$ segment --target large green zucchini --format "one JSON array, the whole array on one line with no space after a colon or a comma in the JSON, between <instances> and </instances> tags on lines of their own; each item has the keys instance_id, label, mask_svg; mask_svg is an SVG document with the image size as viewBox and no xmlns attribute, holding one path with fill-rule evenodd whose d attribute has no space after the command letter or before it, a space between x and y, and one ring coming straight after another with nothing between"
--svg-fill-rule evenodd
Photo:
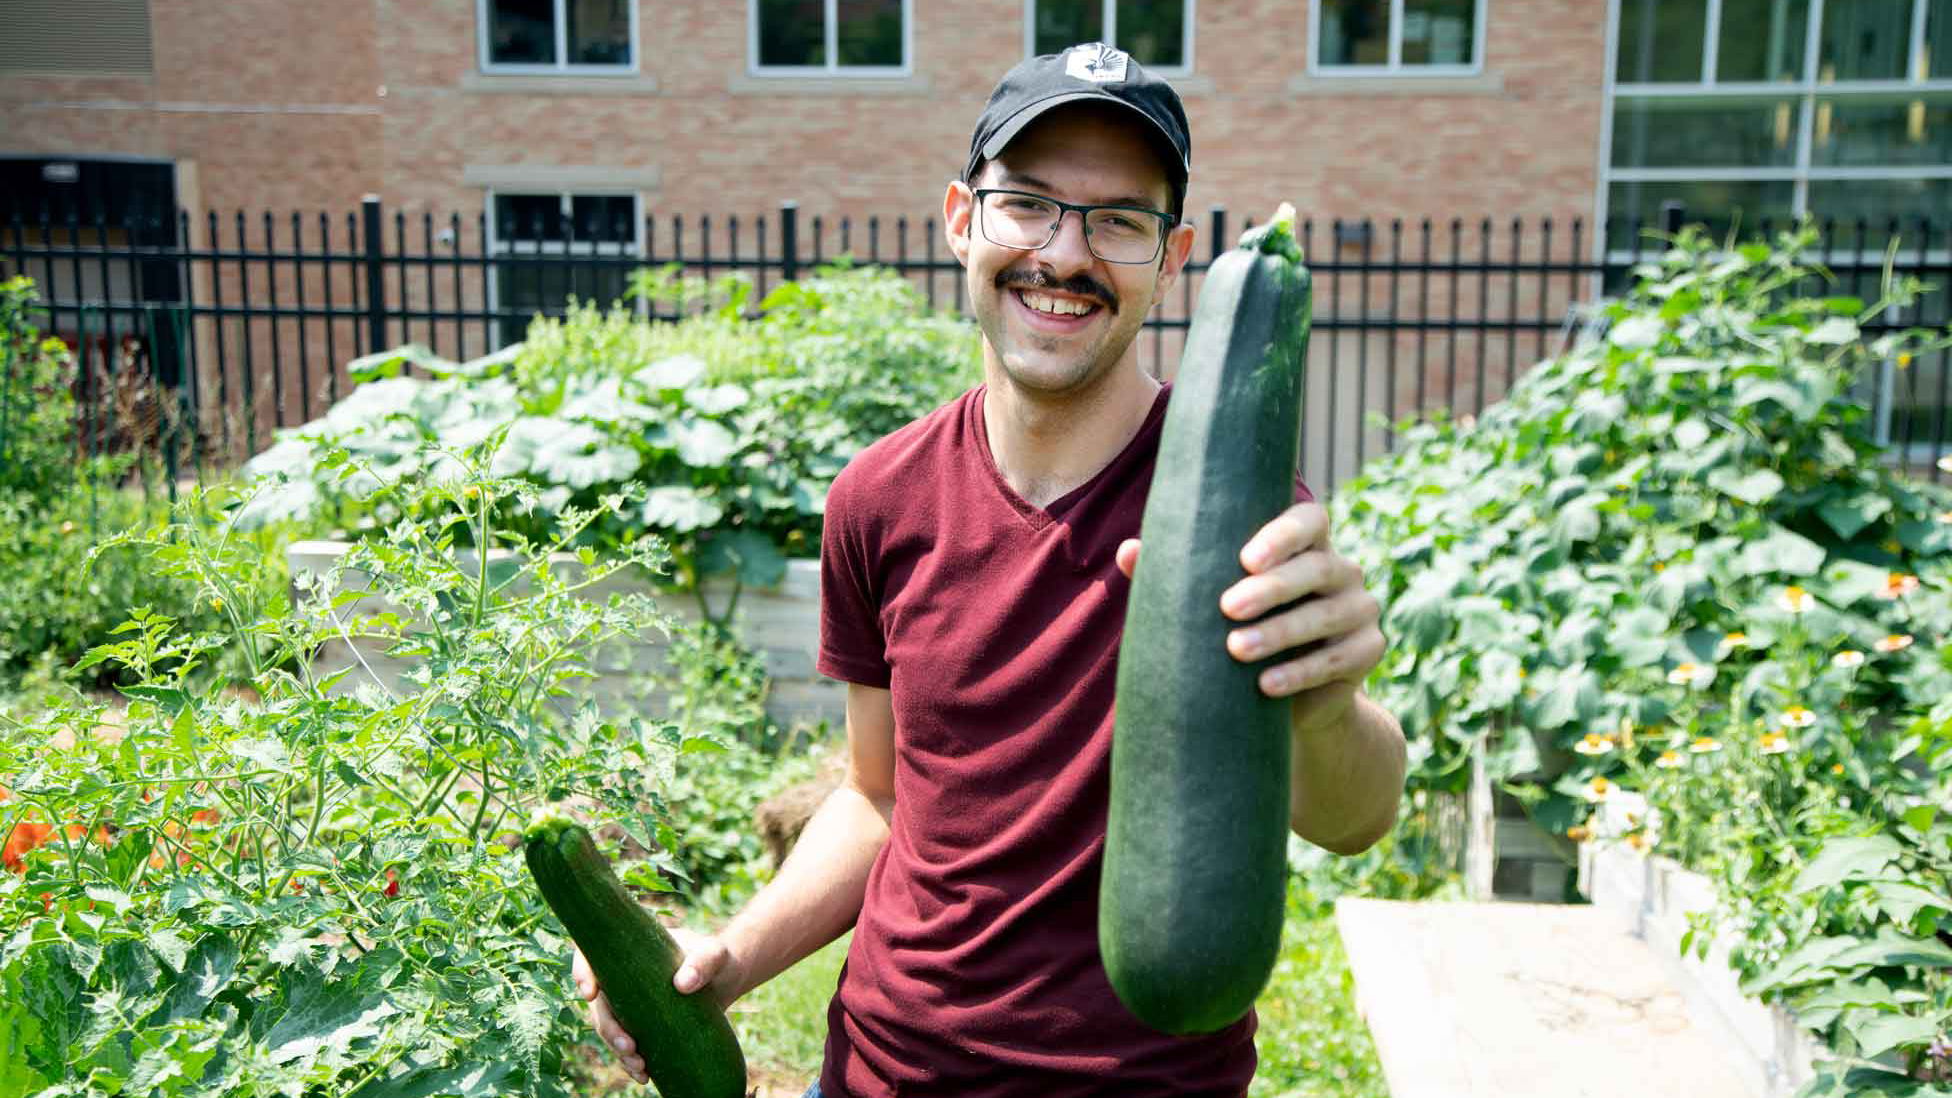
<instances>
[{"instance_id":1,"label":"large green zucchini","mask_svg":"<svg viewBox=\"0 0 1952 1098\"><path fill-rule=\"evenodd\" d=\"M1224 642L1236 624L1219 609L1220 593L1243 576L1238 554L1253 534L1294 500L1311 285L1292 232L1293 210L1284 204L1274 221L1251 232L1211 266L1200 293L1166 415L1155 471L1142 517L1141 542L1118 658L1108 826L1101 887L1098 939L1115 994L1138 1019L1168 1034L1211 1032L1241 1019L1265 985L1277 955L1284 911L1291 755L1290 701L1266 697L1257 684L1265 664L1236 661Z\"/></svg>"},{"instance_id":2,"label":"large green zucchini","mask_svg":"<svg viewBox=\"0 0 1952 1098\"><path fill-rule=\"evenodd\" d=\"M563 818L545 818L529 829L524 840L527 865L544 898L587 959L618 1021L630 1035L661 1098L744 1098L746 1070L738 1039L722 1010L707 991L681 995L671 983L683 954L670 934L623 887L583 827Z\"/></svg>"}]
</instances>

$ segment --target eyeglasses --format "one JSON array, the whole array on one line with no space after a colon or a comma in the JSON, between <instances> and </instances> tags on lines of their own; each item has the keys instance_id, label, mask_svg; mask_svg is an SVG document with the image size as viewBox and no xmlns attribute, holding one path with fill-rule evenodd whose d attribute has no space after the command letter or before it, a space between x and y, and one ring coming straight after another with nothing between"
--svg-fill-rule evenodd
<instances>
[{"instance_id":1,"label":"eyeglasses","mask_svg":"<svg viewBox=\"0 0 1952 1098\"><path fill-rule=\"evenodd\" d=\"M1142 264L1155 261L1174 219L1168 213L1145 207L1114 205L1077 205L1026 192L982 187L973 191L978 203L978 220L984 237L1001 247L1034 251L1047 247L1056 235L1066 212L1077 211L1082 219L1087 246L1092 254L1107 263Z\"/></svg>"}]
</instances>

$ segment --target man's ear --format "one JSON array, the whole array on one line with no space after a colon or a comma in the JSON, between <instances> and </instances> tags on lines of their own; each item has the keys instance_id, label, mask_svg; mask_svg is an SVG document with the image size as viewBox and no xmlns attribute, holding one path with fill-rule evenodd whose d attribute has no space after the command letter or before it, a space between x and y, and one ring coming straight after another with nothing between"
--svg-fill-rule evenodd
<instances>
[{"instance_id":1,"label":"man's ear","mask_svg":"<svg viewBox=\"0 0 1952 1098\"><path fill-rule=\"evenodd\" d=\"M1195 242L1196 231L1192 222L1183 220L1169 232L1164 248L1155 303L1163 297L1164 292L1175 283L1189 259Z\"/></svg>"},{"instance_id":2,"label":"man's ear","mask_svg":"<svg viewBox=\"0 0 1952 1098\"><path fill-rule=\"evenodd\" d=\"M944 203L943 220L946 242L960 265L967 267L973 221L975 198L969 186L959 180L952 180L949 184Z\"/></svg>"}]
</instances>

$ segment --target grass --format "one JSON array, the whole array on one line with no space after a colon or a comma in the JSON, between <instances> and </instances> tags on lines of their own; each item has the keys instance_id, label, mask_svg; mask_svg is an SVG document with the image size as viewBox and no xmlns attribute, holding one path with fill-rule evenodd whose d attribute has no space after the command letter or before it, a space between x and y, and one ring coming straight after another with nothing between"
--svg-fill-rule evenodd
<instances>
[{"instance_id":1,"label":"grass","mask_svg":"<svg viewBox=\"0 0 1952 1098\"><path fill-rule=\"evenodd\" d=\"M1257 1038L1260 1063L1249 1098L1389 1098L1370 1037L1353 1004L1353 980L1331 915L1313 913L1298 895L1292 895L1282 950L1269 986L1256 1006L1261 1020ZM758 989L734 1007L734 1018L754 1074L803 1088L819 1069L827 1031L827 1010L851 936L845 936Z\"/></svg>"}]
</instances>

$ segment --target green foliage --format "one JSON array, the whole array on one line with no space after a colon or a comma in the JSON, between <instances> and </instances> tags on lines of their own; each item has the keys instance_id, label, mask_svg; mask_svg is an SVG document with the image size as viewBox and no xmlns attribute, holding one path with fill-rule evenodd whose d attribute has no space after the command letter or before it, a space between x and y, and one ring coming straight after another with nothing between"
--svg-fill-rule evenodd
<instances>
[{"instance_id":1,"label":"green foliage","mask_svg":"<svg viewBox=\"0 0 1952 1098\"><path fill-rule=\"evenodd\" d=\"M1901 475L1874 441L1850 387L1870 365L1946 346L1943 334L1912 330L1864 341L1860 325L1920 292L1917 283L1892 284L1881 301L1806 296L1808 233L1726 251L1692 230L1638 271L1638 286L1607 310L1608 333L1532 370L1477 420L1404 424L1405 445L1337 493L1333 515L1381 604L1391 648L1369 686L1412 735L1412 794L1461 791L1474 750L1546 830L1652 846L1716 877L1744 940L1735 963L1751 977L1814 938L1879 936L1907 929L1847 915L1828 890L1796 890L1795 877L1833 835L1902 835L1902 812L1948 795L1952 747L1938 713L1952 688L1952 491ZM1876 972L1922 996L1867 1009L1946 1027L1949 994L1942 971L1910 963ZM1813 1015L1849 1051L1883 1044L1915 1059L1924 1046L1900 1023L1845 1011ZM1615 809L1624 789L1646 798L1631 814ZM1916 917L1942 918L1940 903L1905 909ZM1930 858L1916 851L1907 867L1925 873Z\"/></svg>"},{"instance_id":2,"label":"green foliage","mask_svg":"<svg viewBox=\"0 0 1952 1098\"><path fill-rule=\"evenodd\" d=\"M1388 1089L1368 1028L1355 1008L1353 979L1332 913L1316 909L1316 897L1299 886L1289 890L1289 914L1283 933L1282 948L1269 985L1255 1006L1259 1021L1256 1039L1259 1066L1249 1090L1250 1098L1388 1098Z\"/></svg>"},{"instance_id":3,"label":"green foliage","mask_svg":"<svg viewBox=\"0 0 1952 1098\"><path fill-rule=\"evenodd\" d=\"M45 311L32 306L36 295L33 279L17 276L0 282L0 496L40 504L53 499L76 480L79 455L75 435L74 366L71 355L59 338L42 337L33 319Z\"/></svg>"},{"instance_id":4,"label":"green foliage","mask_svg":"<svg viewBox=\"0 0 1952 1098\"><path fill-rule=\"evenodd\" d=\"M363 505L370 483L322 474L321 455L341 447L382 477L451 477L452 463L440 456L507 430L494 473L525 480L537 489L498 521L519 530L542 530L565 507L584 506L627 483L645 488L637 506L589 525L581 544L622 545L643 532L657 532L671 544L678 579L689 586L705 575L731 573L748 583L777 583L786 557L815 551L827 485L856 451L974 383L977 340L973 325L929 312L911 286L891 272L832 269L769 293L756 320L742 318L746 284L727 280L723 307L674 323L640 321L626 308L576 307L564 320L537 318L525 343L471 363L446 363L415 347L386 352L352 364L365 383L314 422L291 431L246 466L247 473L279 476L282 485L255 501L246 521L299 518L353 531L382 527L394 517ZM706 291L678 287L667 274L639 279L640 293L653 297ZM400 376L409 363L430 377Z\"/></svg>"},{"instance_id":5,"label":"green foliage","mask_svg":"<svg viewBox=\"0 0 1952 1098\"><path fill-rule=\"evenodd\" d=\"M485 454L461 455L451 481L385 482L371 503L408 516L350 551L330 575L301 577L295 606L263 581L264 557L235 527L249 499L195 495L169 529L110 541L145 553L147 566L191 585L226 621L222 631L188 629L143 609L81 664L124 668L126 710L59 698L33 715L0 717L0 838L20 852L19 871L0 874L0 989L0 1032L10 1035L1 1092L84 1095L573 1094L564 1051L589 1033L568 981L568 948L526 877L517 834L539 805L571 800L594 826L623 831L645 848L678 846L657 808L660 786L692 739L675 725L608 719L589 704L566 712L599 649L663 624L648 597L615 595L599 603L583 592L620 569L661 567L658 546L647 538L612 560L551 558L594 524L634 503L622 494L557 513L545 541L496 527L494 517L534 487L488 474ZM307 658L324 644L369 636L415 664L400 695L355 671L321 680ZM203 669L225 651L246 670L236 683ZM657 884L668 855L632 875Z\"/></svg>"}]
</instances>

